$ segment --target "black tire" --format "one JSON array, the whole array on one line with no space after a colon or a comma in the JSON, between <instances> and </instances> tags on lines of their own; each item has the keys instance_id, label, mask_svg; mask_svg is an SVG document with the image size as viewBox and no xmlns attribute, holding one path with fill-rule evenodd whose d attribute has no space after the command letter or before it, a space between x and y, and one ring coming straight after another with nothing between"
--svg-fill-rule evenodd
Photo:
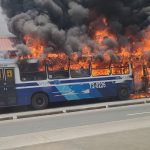
<instances>
[{"instance_id":1,"label":"black tire","mask_svg":"<svg viewBox=\"0 0 150 150\"><path fill-rule=\"evenodd\" d=\"M119 101L120 100L127 100L129 97L130 96L128 88L120 88L118 94Z\"/></svg>"},{"instance_id":2,"label":"black tire","mask_svg":"<svg viewBox=\"0 0 150 150\"><path fill-rule=\"evenodd\" d=\"M47 108L48 104L48 98L46 94L42 93L39 93L35 94L32 98L32 106L34 109L39 110Z\"/></svg>"}]
</instances>

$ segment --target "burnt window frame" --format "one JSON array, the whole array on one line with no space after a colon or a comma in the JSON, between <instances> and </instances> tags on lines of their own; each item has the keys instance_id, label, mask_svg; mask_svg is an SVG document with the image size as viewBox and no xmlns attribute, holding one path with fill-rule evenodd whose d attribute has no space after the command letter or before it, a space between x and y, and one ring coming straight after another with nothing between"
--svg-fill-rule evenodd
<instances>
[{"instance_id":1,"label":"burnt window frame","mask_svg":"<svg viewBox=\"0 0 150 150\"><path fill-rule=\"evenodd\" d=\"M70 68L69 66L70 70L70 77L73 78L86 78L91 77L91 62L87 63L89 64L88 69L84 69L84 68L82 65L80 69L76 70L71 69L71 65L72 59L70 59ZM83 73L79 73L78 75L72 76L72 72L77 73L79 71L80 71ZM87 58L89 57L85 57L81 58L81 57L77 59L82 59ZM83 74L86 74L87 71L87 75L85 75L83 77ZM82 76L78 76L79 74L80 75ZM83 72L83 71L84 71L85 72Z\"/></svg>"},{"instance_id":2,"label":"burnt window frame","mask_svg":"<svg viewBox=\"0 0 150 150\"><path fill-rule=\"evenodd\" d=\"M48 78L49 80L62 79L69 79L70 78L69 71L70 70L63 70L63 69L56 71L51 71L51 75L50 72L47 68L48 72L47 70ZM67 73L67 74L68 75L64 76L60 73L57 72L64 72L64 74ZM55 78L56 73L58 73L58 74ZM50 77L51 76L53 77Z\"/></svg>"},{"instance_id":3,"label":"burnt window frame","mask_svg":"<svg viewBox=\"0 0 150 150\"><path fill-rule=\"evenodd\" d=\"M62 68L59 70L55 70L57 71L53 70L53 66L52 69L52 71L49 70L50 65L49 60L48 58L46 64L47 71L47 75L49 80L54 80L61 79L59 80L64 79L69 79L70 77L69 62L69 58L67 58L66 65L68 65L66 70ZM58 76L54 76L56 75L57 72L58 74ZM66 73L68 75L63 75ZM63 73L58 73L61 72ZM51 75L50 73L51 71ZM50 77L51 76L53 77Z\"/></svg>"},{"instance_id":4,"label":"burnt window frame","mask_svg":"<svg viewBox=\"0 0 150 150\"><path fill-rule=\"evenodd\" d=\"M110 76L112 72L111 72L111 67L110 66L111 66L111 62L108 63L108 67L106 68L106 67L101 67L101 68L98 68L98 67L96 68L96 69L93 68L93 66L92 66L93 64L92 64L93 63L93 59L97 57L92 57L92 59L91 59L91 75L92 77L103 77L103 76ZM101 70L101 69L108 69L109 70L109 74L108 75L97 75L97 76L93 76L93 70ZM98 69L97 68L98 68Z\"/></svg>"},{"instance_id":5,"label":"burnt window frame","mask_svg":"<svg viewBox=\"0 0 150 150\"><path fill-rule=\"evenodd\" d=\"M117 67L112 67L112 63L111 66L111 75L115 76L118 75L126 75L130 74L130 68L129 64L123 65L125 66ZM128 68L128 73L124 74L113 74L112 68L121 68L119 69L124 68L126 68L124 67Z\"/></svg>"},{"instance_id":6,"label":"burnt window frame","mask_svg":"<svg viewBox=\"0 0 150 150\"><path fill-rule=\"evenodd\" d=\"M42 81L47 80L47 72L45 63L43 61L43 66L45 69L46 70L42 72L37 70L38 71L32 71L34 72L30 71L29 67L30 68L32 68L32 66L33 64L38 65L40 65L39 61L38 63L28 63L26 59L24 62L20 62L18 65L20 76L20 80L23 82L27 82ZM26 70L22 71L21 68L22 63L24 63L24 65L29 65L27 71ZM39 73L44 74L41 76L42 75L38 76ZM37 68L38 70L38 67Z\"/></svg>"}]
</instances>

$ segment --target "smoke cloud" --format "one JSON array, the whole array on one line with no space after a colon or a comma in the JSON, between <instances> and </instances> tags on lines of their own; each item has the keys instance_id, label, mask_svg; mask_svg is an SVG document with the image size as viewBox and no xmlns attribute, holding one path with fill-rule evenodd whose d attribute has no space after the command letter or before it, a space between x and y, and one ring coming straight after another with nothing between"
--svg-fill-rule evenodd
<instances>
[{"instance_id":1,"label":"smoke cloud","mask_svg":"<svg viewBox=\"0 0 150 150\"><path fill-rule=\"evenodd\" d=\"M81 53L81 49L87 44L92 51L104 51L113 49L117 47L126 45L130 42L128 34L136 36L140 39L144 30L149 26L150 22L150 0L135 0L137 1L125 0L107 0L1 0L0 2L4 12L7 16L9 18L8 25L10 32L11 32L23 40L24 35L29 35L35 38L40 39L46 43L46 51L50 50L51 51L59 50L64 51L69 54L76 52ZM108 18L108 27L109 31L115 33L119 38L115 41L106 37L103 42L104 45L97 45L95 41L93 41L93 32L97 29L102 29L105 25L99 21L99 17L104 16ZM25 54L29 52L29 49L25 46L22 45L17 47L20 49L21 53Z\"/></svg>"}]
</instances>

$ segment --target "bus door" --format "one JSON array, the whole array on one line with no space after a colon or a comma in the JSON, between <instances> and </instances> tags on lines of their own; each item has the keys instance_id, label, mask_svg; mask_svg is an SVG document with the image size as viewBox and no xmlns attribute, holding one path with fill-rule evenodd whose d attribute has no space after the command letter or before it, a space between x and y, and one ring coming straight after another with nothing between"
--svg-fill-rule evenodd
<instances>
[{"instance_id":1,"label":"bus door","mask_svg":"<svg viewBox=\"0 0 150 150\"><path fill-rule=\"evenodd\" d=\"M15 79L14 69L12 68L0 68L0 106L8 106L15 105L16 103L16 94Z\"/></svg>"},{"instance_id":2,"label":"bus door","mask_svg":"<svg viewBox=\"0 0 150 150\"><path fill-rule=\"evenodd\" d=\"M4 79L3 70L4 69L0 68L0 106L4 106L5 104L5 100L6 100L4 92L5 87L4 86Z\"/></svg>"}]
</instances>

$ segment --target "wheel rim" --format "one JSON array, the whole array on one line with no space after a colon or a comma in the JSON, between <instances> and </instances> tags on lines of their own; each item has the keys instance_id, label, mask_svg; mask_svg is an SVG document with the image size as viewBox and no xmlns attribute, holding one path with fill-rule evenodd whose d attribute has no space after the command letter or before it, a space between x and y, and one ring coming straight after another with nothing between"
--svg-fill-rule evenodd
<instances>
[{"instance_id":1,"label":"wheel rim","mask_svg":"<svg viewBox=\"0 0 150 150\"><path fill-rule=\"evenodd\" d=\"M122 89L121 91L121 95L124 97L127 97L128 95L128 91L126 89Z\"/></svg>"},{"instance_id":2,"label":"wheel rim","mask_svg":"<svg viewBox=\"0 0 150 150\"><path fill-rule=\"evenodd\" d=\"M38 97L36 100L37 105L41 106L41 105L45 104L45 99L41 97Z\"/></svg>"}]
</instances>

